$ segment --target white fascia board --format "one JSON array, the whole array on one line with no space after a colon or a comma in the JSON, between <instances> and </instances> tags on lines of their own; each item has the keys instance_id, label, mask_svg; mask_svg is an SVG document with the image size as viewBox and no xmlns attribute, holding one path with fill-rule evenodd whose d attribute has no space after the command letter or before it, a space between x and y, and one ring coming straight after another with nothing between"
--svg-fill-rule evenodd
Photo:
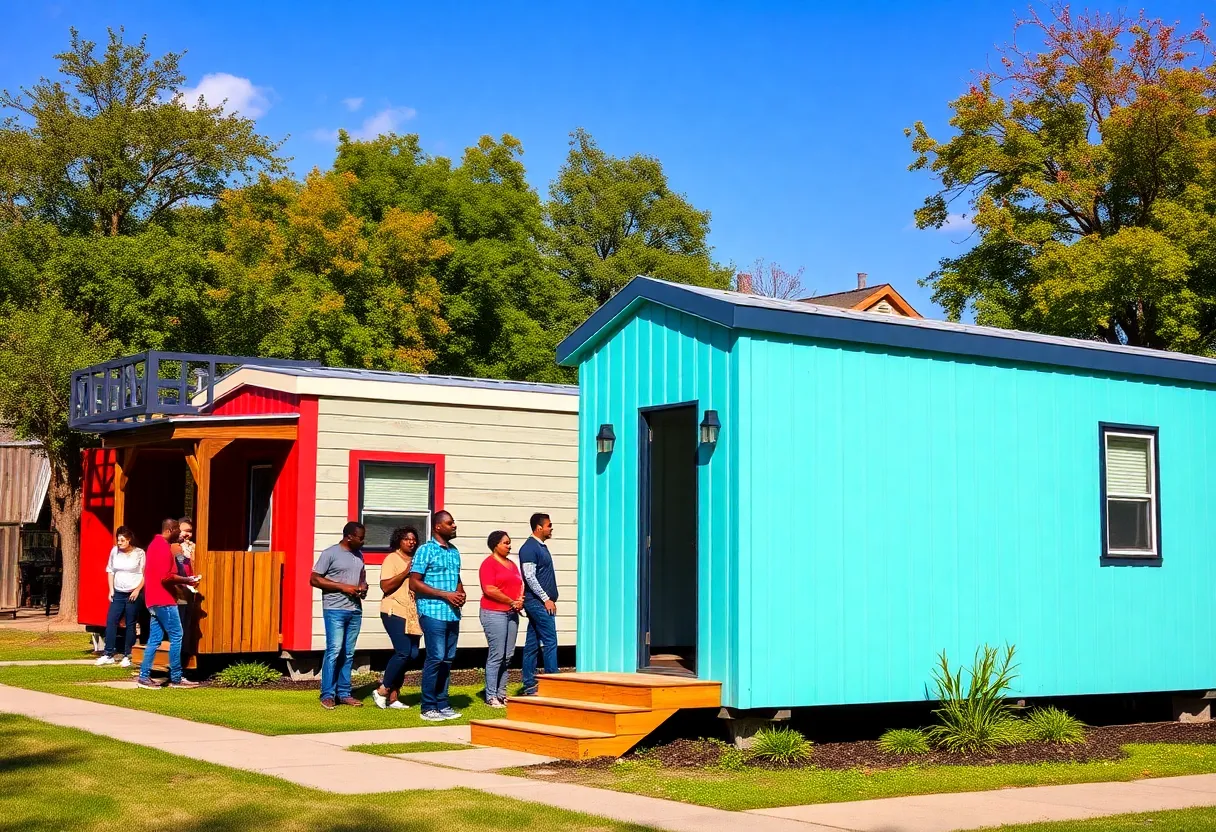
<instances>
[{"instance_id":1,"label":"white fascia board","mask_svg":"<svg viewBox=\"0 0 1216 832\"><path fill-rule=\"evenodd\" d=\"M579 396L538 391L498 390L472 386L444 385L363 379L313 377L274 372L263 368L240 368L215 385L213 394L216 400L243 386L260 387L290 394L332 398L437 404L550 412L578 413Z\"/></svg>"}]
</instances>

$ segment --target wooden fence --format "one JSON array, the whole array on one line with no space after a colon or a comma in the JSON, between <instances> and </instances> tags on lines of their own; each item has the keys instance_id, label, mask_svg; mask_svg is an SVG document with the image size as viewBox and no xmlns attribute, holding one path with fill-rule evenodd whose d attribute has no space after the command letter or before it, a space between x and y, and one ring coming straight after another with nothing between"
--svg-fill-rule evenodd
<instances>
[{"instance_id":1,"label":"wooden fence","mask_svg":"<svg viewBox=\"0 0 1216 832\"><path fill-rule=\"evenodd\" d=\"M284 552L268 552L226 551L224 552L196 552L194 568L201 577L196 610L199 654L262 652L278 651L280 645L282 585Z\"/></svg>"}]
</instances>

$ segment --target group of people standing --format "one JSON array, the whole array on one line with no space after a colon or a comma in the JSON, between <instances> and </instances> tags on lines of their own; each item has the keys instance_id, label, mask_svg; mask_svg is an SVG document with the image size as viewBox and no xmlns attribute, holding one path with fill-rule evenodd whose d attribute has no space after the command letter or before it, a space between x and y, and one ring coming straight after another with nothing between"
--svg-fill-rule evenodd
<instances>
[{"instance_id":1,"label":"group of people standing","mask_svg":"<svg viewBox=\"0 0 1216 832\"><path fill-rule=\"evenodd\" d=\"M146 550L139 548L129 527L120 525L115 534L115 544L108 557L106 570L110 605L107 616L104 654L95 662L99 667L118 663L123 667L130 667L142 607L146 606L148 617L146 645L136 686L145 689L157 689L162 685L151 678L153 658L156 650L165 638L169 639L169 687L192 688L198 684L184 678L182 672L183 643L191 625L191 599L201 578L194 573L193 521L186 516L178 520L164 519L161 530L149 543ZM121 659L116 660L119 622L124 623L125 633Z\"/></svg>"},{"instance_id":2,"label":"group of people standing","mask_svg":"<svg viewBox=\"0 0 1216 832\"><path fill-rule=\"evenodd\" d=\"M433 515L430 539L423 543L418 529L406 526L393 531L380 575L380 618L395 651L372 698L379 708L406 709L399 695L408 668L417 661L424 638L427 656L422 668L421 719L440 722L461 716L450 705L448 693L451 668L456 654L462 610L468 600L461 578L461 555L454 543L458 528L451 513L440 510ZM485 699L492 708L505 708L508 668L515 651L521 612L530 621L522 658L523 696L536 695L538 660L547 674L557 672L556 608L558 592L553 561L547 545L554 529L549 515L537 512L530 519L531 534L519 550L519 564L512 560L512 540L506 531L493 531L486 540L489 553L478 568L481 596L479 613L487 644ZM361 708L362 702L352 696L351 677L355 647L362 623L362 604L368 590L363 552L365 528L353 521L344 527L342 541L324 550L313 567L310 583L321 590L326 646L322 666L321 705L328 710L342 704Z\"/></svg>"}]
</instances>

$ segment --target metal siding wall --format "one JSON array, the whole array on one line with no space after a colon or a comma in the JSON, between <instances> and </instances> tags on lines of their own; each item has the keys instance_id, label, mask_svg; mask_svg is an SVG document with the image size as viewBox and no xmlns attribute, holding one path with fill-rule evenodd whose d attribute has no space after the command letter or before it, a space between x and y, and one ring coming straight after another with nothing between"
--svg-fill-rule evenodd
<instances>
[{"instance_id":1,"label":"metal siding wall","mask_svg":"<svg viewBox=\"0 0 1216 832\"><path fill-rule=\"evenodd\" d=\"M790 706L921 700L938 651L945 649L953 662L968 661L979 644L1016 644L1022 670L1016 693L1031 696L1214 688L1216 677L1205 612L1210 606L1216 514L1210 511L1216 452L1206 433L1216 415L1216 391L1022 366L1007 366L841 345L798 343L755 336L738 340L739 425L740 619L740 707ZM1100 566L1098 423L1103 421L1160 426L1163 567Z\"/></svg>"},{"instance_id":2,"label":"metal siding wall","mask_svg":"<svg viewBox=\"0 0 1216 832\"><path fill-rule=\"evenodd\" d=\"M734 517L729 498L732 462L734 458L730 360L732 334L725 329L662 307L644 306L580 365L580 443L578 669L584 671L632 671L637 669L638 509L639 407L698 400L700 411L718 409L723 425L718 445L699 465L699 676L725 682L724 697L729 701L731 685L733 585L730 576L734 539ZM596 433L602 423L612 423L617 437L614 451L605 465L594 451Z\"/></svg>"}]
</instances>

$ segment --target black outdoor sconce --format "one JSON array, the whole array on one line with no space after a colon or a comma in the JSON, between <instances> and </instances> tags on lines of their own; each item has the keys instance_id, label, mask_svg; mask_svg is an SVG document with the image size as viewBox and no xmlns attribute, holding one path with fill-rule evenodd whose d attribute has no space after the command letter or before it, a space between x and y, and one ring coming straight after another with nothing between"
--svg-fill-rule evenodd
<instances>
[{"instance_id":1,"label":"black outdoor sconce","mask_svg":"<svg viewBox=\"0 0 1216 832\"><path fill-rule=\"evenodd\" d=\"M615 443L615 433L612 425L607 423L601 425L596 437L597 452L601 454L611 454Z\"/></svg>"},{"instance_id":2,"label":"black outdoor sconce","mask_svg":"<svg viewBox=\"0 0 1216 832\"><path fill-rule=\"evenodd\" d=\"M700 435L701 443L709 445L715 445L718 439L721 425L716 410L707 410L700 425Z\"/></svg>"}]
</instances>

